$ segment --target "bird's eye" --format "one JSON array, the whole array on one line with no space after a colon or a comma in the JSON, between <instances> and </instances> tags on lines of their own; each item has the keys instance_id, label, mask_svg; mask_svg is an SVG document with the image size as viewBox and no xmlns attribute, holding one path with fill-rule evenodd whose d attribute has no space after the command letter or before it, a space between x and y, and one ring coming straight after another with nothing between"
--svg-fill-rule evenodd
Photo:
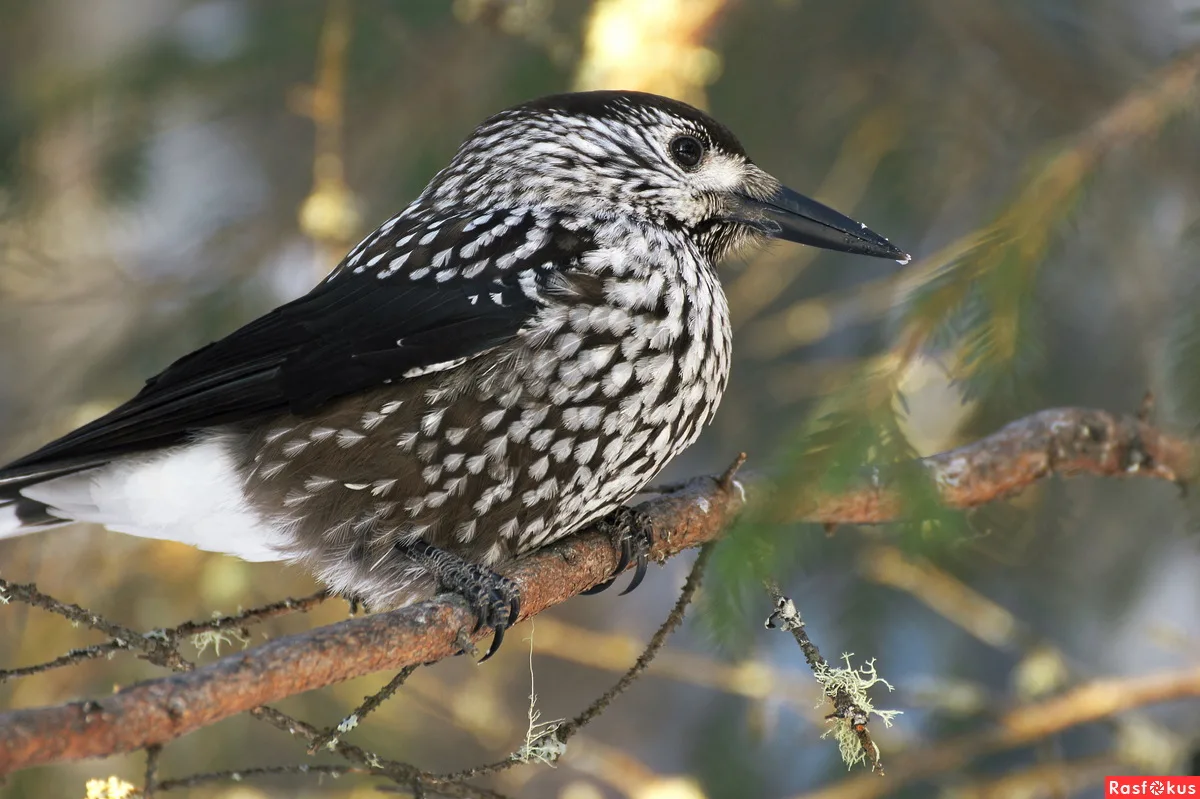
<instances>
[{"instance_id":1,"label":"bird's eye","mask_svg":"<svg viewBox=\"0 0 1200 799\"><path fill-rule=\"evenodd\" d=\"M687 135L681 135L674 138L670 143L669 148L673 159L681 166L689 169L697 166L705 154L705 146L700 140L693 136Z\"/></svg>"}]
</instances>

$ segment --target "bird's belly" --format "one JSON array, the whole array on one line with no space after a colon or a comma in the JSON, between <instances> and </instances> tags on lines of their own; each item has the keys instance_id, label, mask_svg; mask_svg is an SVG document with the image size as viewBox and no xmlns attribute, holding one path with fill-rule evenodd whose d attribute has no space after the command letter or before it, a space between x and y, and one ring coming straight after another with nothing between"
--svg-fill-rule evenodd
<instances>
[{"instance_id":1,"label":"bird's belly","mask_svg":"<svg viewBox=\"0 0 1200 799\"><path fill-rule=\"evenodd\" d=\"M247 497L291 536L293 557L306 562L333 588L378 597L413 577L389 562L396 544L422 540L486 566L497 566L577 530L634 496L675 454L692 443L714 410L725 382L722 368L703 352L682 349L654 352L626 362L618 351L601 366L598 355L578 368L559 358L550 377L534 351L518 350L482 358L468 368L425 376L337 402L313 418L285 417L250 433L244 451ZM687 358L703 360L685 382Z\"/></svg>"}]
</instances>

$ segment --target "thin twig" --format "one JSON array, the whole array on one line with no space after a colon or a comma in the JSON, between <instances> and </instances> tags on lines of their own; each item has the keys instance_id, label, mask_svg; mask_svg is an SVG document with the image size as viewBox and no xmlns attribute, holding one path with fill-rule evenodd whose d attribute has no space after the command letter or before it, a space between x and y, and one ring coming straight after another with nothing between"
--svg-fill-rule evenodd
<instances>
[{"instance_id":1,"label":"thin twig","mask_svg":"<svg viewBox=\"0 0 1200 799\"><path fill-rule=\"evenodd\" d=\"M741 451L723 474L718 477L718 483L723 490L731 491L736 488L735 478L747 459L747 454Z\"/></svg>"},{"instance_id":2,"label":"thin twig","mask_svg":"<svg viewBox=\"0 0 1200 799\"><path fill-rule=\"evenodd\" d=\"M354 25L351 0L328 0L321 31L315 80L312 85L293 93L292 104L295 109L313 120L315 128L312 189L301 207L299 216L300 228L319 246L321 257L317 265L319 274L323 276L331 265L339 261L351 242L361 222L357 200L345 177L344 150L344 90L347 55L350 51Z\"/></svg>"},{"instance_id":3,"label":"thin twig","mask_svg":"<svg viewBox=\"0 0 1200 799\"><path fill-rule=\"evenodd\" d=\"M799 709L810 709L815 693L804 687L806 675L801 669L779 669L762 657L728 662L700 653L668 647L662 650L651 665L649 673L658 677L758 701L767 696ZM612 631L603 632L567 622L559 618L548 617L538 619L538 655L579 664L593 669L621 673L627 669L629 660L642 650L643 644L627 633Z\"/></svg>"},{"instance_id":4,"label":"thin twig","mask_svg":"<svg viewBox=\"0 0 1200 799\"><path fill-rule=\"evenodd\" d=\"M574 718L558 726L556 736L560 742L565 743L584 726L605 710L612 701L630 687L633 683L648 667L665 643L667 639L682 623L686 610L694 598L700 586L704 572L713 550L713 544L706 544L701 549L676 602L670 613L651 638L645 649L628 671L608 690Z\"/></svg>"},{"instance_id":5,"label":"thin twig","mask_svg":"<svg viewBox=\"0 0 1200 799\"><path fill-rule=\"evenodd\" d=\"M62 602L39 591L34 583L16 584L0 578L0 595L7 601L18 601L47 611L63 617L75 624L86 626L104 633L113 639L118 644L141 650L146 658L157 665L178 670L187 670L191 666L186 664L172 646L157 638L145 635L135 630L113 622L76 604Z\"/></svg>"},{"instance_id":6,"label":"thin twig","mask_svg":"<svg viewBox=\"0 0 1200 799\"><path fill-rule=\"evenodd\" d=\"M400 670L388 683L375 693L367 697L356 709L346 716L336 728L330 729L311 742L309 749L310 755L339 741L339 736L357 727L363 719L392 697L417 668L414 664Z\"/></svg>"},{"instance_id":7,"label":"thin twig","mask_svg":"<svg viewBox=\"0 0 1200 799\"><path fill-rule=\"evenodd\" d=\"M160 745L152 745L146 748L146 763L144 775L143 799L153 799L155 792L159 789L158 772L159 761L162 748Z\"/></svg>"},{"instance_id":8,"label":"thin twig","mask_svg":"<svg viewBox=\"0 0 1200 799\"><path fill-rule=\"evenodd\" d=\"M836 723L845 723L858 739L863 755L870 764L871 770L883 775L884 771L879 758L879 749L872 739L867 723L869 714L848 691L841 687L828 685L820 678L829 672L828 664L808 635L806 627L792 600L786 597L775 580L767 580L764 585L775 604L776 609L766 621L766 628L779 628L791 633L801 650L810 669L821 684L834 709L825 719Z\"/></svg>"},{"instance_id":9,"label":"thin twig","mask_svg":"<svg viewBox=\"0 0 1200 799\"><path fill-rule=\"evenodd\" d=\"M428 792L439 796L462 797L466 799L504 799L501 795L492 791L424 771L408 763L387 758L335 738L322 747L377 776L385 777L415 793ZM307 742L312 750L314 742L322 738L324 734L314 726L271 707L264 706L250 710L250 715Z\"/></svg>"},{"instance_id":10,"label":"thin twig","mask_svg":"<svg viewBox=\"0 0 1200 799\"><path fill-rule=\"evenodd\" d=\"M176 640L205 632L217 632L232 629L237 630L278 617L300 612L307 612L330 598L331 594L328 590L322 590L298 599L289 598L242 611L236 614L216 617L205 621L188 621L170 629L159 631Z\"/></svg>"},{"instance_id":11,"label":"thin twig","mask_svg":"<svg viewBox=\"0 0 1200 799\"><path fill-rule=\"evenodd\" d=\"M337 765L296 764L201 773L162 781L157 784L158 791L163 792L184 789L188 789L219 782L239 782L257 777L295 774L304 775L327 775L338 777L347 774L370 774L370 769L353 766Z\"/></svg>"},{"instance_id":12,"label":"thin twig","mask_svg":"<svg viewBox=\"0 0 1200 799\"><path fill-rule=\"evenodd\" d=\"M28 676L79 663L108 656L116 652L130 649L125 642L110 641L84 648L73 649L54 659L38 664L10 669L0 669L0 684L15 679Z\"/></svg>"},{"instance_id":13,"label":"thin twig","mask_svg":"<svg viewBox=\"0 0 1200 799\"><path fill-rule=\"evenodd\" d=\"M131 642L146 641L154 645L160 658L154 662L177 671L189 670L192 666L182 659L177 647L184 639L202 633L229 630L242 630L251 625L294 612L306 612L327 599L330 592L323 590L299 599L290 598L243 611L233 615L217 617L206 621L187 621L173 628L157 629L144 634L135 634L129 639L119 638L84 648L74 649L52 660L38 664L10 669L0 669L0 684L10 680L80 663L134 648ZM33 584L15 587L25 590L8 593L13 587L0 579L0 592L13 599L41 607L42 598L50 598L39 592ZM63 608L76 608L99 620L99 624L111 629L121 627L99 615L85 611L77 606L58 603Z\"/></svg>"},{"instance_id":14,"label":"thin twig","mask_svg":"<svg viewBox=\"0 0 1200 799\"><path fill-rule=\"evenodd\" d=\"M410 782L421 777L420 770L406 763L387 760L357 746L337 741L328 748L350 761L373 770L378 774L403 782ZM294 736L301 738L310 744L323 735L316 727L271 707L264 706L250 710L250 715Z\"/></svg>"}]
</instances>

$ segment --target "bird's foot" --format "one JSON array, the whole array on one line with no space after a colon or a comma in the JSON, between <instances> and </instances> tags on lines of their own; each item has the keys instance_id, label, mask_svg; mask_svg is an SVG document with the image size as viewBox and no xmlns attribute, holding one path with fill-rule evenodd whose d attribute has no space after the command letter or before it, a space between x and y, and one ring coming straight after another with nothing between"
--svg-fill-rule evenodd
<instances>
[{"instance_id":1,"label":"bird's foot","mask_svg":"<svg viewBox=\"0 0 1200 799\"><path fill-rule=\"evenodd\" d=\"M619 550L619 562L610 579L587 590L584 594L597 594L607 589L614 583L615 577L625 571L631 562L635 563L635 573L629 585L620 595L628 594L638 587L644 578L647 570L648 556L654 540L654 532L652 518L643 511L628 507L620 507L595 523L594 528L609 535L615 549Z\"/></svg>"},{"instance_id":2,"label":"bird's foot","mask_svg":"<svg viewBox=\"0 0 1200 799\"><path fill-rule=\"evenodd\" d=\"M426 567L438 583L439 589L456 594L464 599L476 616L475 632L485 627L493 628L493 639L490 647L480 662L485 662L497 652L504 638L505 631L517 621L520 610L520 592L515 582L487 568L471 563L452 553L422 542L407 545L397 545L397 549L406 557Z\"/></svg>"}]
</instances>

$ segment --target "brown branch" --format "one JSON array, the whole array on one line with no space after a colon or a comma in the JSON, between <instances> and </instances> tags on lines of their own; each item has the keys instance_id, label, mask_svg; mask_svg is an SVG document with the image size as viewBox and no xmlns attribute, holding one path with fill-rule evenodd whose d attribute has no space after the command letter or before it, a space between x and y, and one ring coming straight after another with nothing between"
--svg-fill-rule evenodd
<instances>
[{"instance_id":1,"label":"brown branch","mask_svg":"<svg viewBox=\"0 0 1200 799\"><path fill-rule=\"evenodd\" d=\"M331 625L274 640L191 671L141 683L100 699L0 714L0 774L36 765L131 751L166 742L230 716L293 695L372 673L441 660L459 651L460 632L471 627L472 617L460 599L444 596L432 602ZM924 461L947 506L969 507L1004 498L1050 474L1143 475L1184 484L1195 476L1195 443L1170 436L1134 418L1085 409L1055 409L1029 416L978 442ZM528 618L607 579L618 562L607 536L586 532L524 559L510 574L522 590L522 618ZM660 561L720 536L745 502L741 483L699 477L677 491L642 504L658 531L651 555ZM897 489L873 484L831 496L808 497L798 508L800 518L827 523L880 523L896 518L902 503Z\"/></svg>"},{"instance_id":2,"label":"brown branch","mask_svg":"<svg viewBox=\"0 0 1200 799\"><path fill-rule=\"evenodd\" d=\"M1049 475L1070 476L1089 474L1107 477L1137 475L1167 480L1184 487L1197 476L1197 442L1165 433L1135 417L1082 408L1063 408L1046 410L1027 416L976 442L922 460L937 487L943 506L962 509L980 506L1009 497ZM903 497L885 482L835 494L801 497L793 512L796 518L824 524L874 524L897 519L902 513Z\"/></svg>"}]
</instances>

